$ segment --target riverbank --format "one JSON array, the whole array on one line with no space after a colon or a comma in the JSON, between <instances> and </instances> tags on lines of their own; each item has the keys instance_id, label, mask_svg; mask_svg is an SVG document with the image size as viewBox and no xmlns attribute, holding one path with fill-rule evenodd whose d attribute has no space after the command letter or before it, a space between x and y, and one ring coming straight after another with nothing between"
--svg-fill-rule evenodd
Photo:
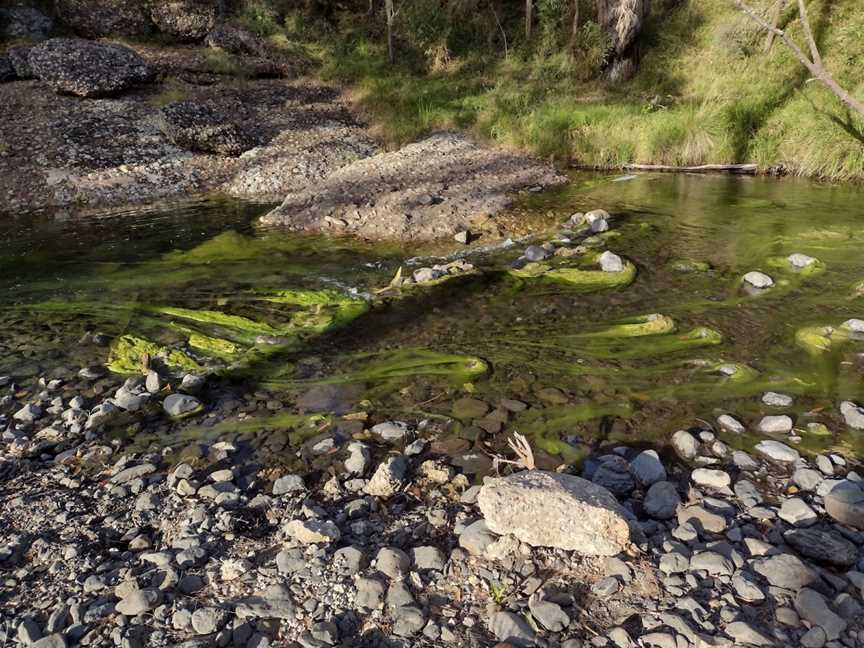
<instances>
[{"instance_id":1,"label":"riverbank","mask_svg":"<svg viewBox=\"0 0 864 648\"><path fill-rule=\"evenodd\" d=\"M828 90L809 78L805 70L779 40L765 53L763 36L728 2L659 3L646 21L640 41L641 65L629 82L586 81L579 74L593 75L592 50L580 51L572 60L562 51L544 51L542 42L527 46L516 32L505 59L501 42L492 51L475 42L456 42L443 63L403 49L395 64L388 64L384 42L361 22L346 33L317 35L308 48L320 62L323 77L349 86L367 118L391 146L398 146L439 128L465 128L486 139L588 167L621 169L630 164L694 165L756 163L763 173L798 175L837 181L864 180L864 157L861 146L862 118L849 112ZM814 3L808 11L827 67L854 96L864 94L864 78L854 61L864 55L859 37L862 18L854 1ZM792 37L805 42L791 4L783 21ZM303 39L302 31L287 31L289 38ZM585 32L584 47L590 47L592 33Z\"/></svg>"},{"instance_id":2,"label":"riverbank","mask_svg":"<svg viewBox=\"0 0 864 648\"><path fill-rule=\"evenodd\" d=\"M38 648L113 644L132 646L474 646L621 646L864 646L864 488L852 458L833 453L806 459L785 443L763 440L752 454L734 450L718 438L729 422L699 423L670 437L677 456L616 444L600 447L579 468L563 465L556 472L525 471L501 462L506 457L532 467L530 450L517 457L481 449L457 459L448 450L450 432L434 420L384 421L374 412L351 408L341 416L307 420L302 443L269 447L266 456L282 455L293 468L266 461L238 430L243 419L282 409L279 392L187 376L175 387L154 373L127 379L88 369L19 381L3 376L2 418L8 424L0 460L0 563L6 574L0 586L0 639ZM453 403L453 416L480 426L502 425L529 405L517 400L486 401L466 396ZM111 431L122 425L144 439L155 430L182 437L191 425L225 430L209 441L197 434L184 446L131 449ZM304 401L351 399L350 392L313 387ZM484 480L499 471L509 478Z\"/></svg>"}]
</instances>

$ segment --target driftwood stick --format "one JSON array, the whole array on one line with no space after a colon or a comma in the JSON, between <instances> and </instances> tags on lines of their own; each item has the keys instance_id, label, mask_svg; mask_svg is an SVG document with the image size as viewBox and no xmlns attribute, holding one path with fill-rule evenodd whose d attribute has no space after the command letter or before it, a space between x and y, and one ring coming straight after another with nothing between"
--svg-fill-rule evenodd
<instances>
[{"instance_id":1,"label":"driftwood stick","mask_svg":"<svg viewBox=\"0 0 864 648\"><path fill-rule=\"evenodd\" d=\"M626 164L623 168L627 170L648 171L673 172L704 173L716 173L720 172L727 173L747 175L755 175L758 171L758 165L754 163L748 163L746 164L711 164L691 166L681 166L654 164Z\"/></svg>"}]
</instances>

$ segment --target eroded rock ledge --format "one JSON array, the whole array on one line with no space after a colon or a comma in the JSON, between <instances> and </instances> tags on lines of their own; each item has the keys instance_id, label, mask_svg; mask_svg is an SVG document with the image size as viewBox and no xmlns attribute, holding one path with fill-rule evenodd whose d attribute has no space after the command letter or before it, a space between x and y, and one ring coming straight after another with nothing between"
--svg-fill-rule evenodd
<instances>
[{"instance_id":1,"label":"eroded rock ledge","mask_svg":"<svg viewBox=\"0 0 864 648\"><path fill-rule=\"evenodd\" d=\"M279 208L262 217L263 223L284 226L295 231L332 233L376 239L431 240L452 236L461 231L487 230L494 226L488 219L509 205L515 192L522 190L537 190L563 182L565 178L549 164L499 148L483 147L460 135L445 132L396 150L352 163L304 190L287 196Z\"/></svg>"}]
</instances>

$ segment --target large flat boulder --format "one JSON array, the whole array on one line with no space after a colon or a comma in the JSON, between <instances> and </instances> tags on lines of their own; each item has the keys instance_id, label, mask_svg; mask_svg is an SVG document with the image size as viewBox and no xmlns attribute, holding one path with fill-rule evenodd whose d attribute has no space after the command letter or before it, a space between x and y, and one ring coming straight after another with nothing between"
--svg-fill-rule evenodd
<instances>
[{"instance_id":1,"label":"large flat boulder","mask_svg":"<svg viewBox=\"0 0 864 648\"><path fill-rule=\"evenodd\" d=\"M79 35L91 38L99 38L111 35L134 36L146 34L151 30L152 24L146 10L146 3L139 0L56 0L56 13L59 20Z\"/></svg>"},{"instance_id":2,"label":"large flat boulder","mask_svg":"<svg viewBox=\"0 0 864 648\"><path fill-rule=\"evenodd\" d=\"M446 133L436 135L393 152L383 153L343 167L323 180L285 198L282 205L262 218L263 223L283 226L293 231L347 235L371 239L427 241L449 238L462 231L497 233L497 228L490 218L510 205L516 191L546 187L565 181L553 166L530 157L499 148L481 146L460 135Z\"/></svg>"},{"instance_id":3,"label":"large flat boulder","mask_svg":"<svg viewBox=\"0 0 864 648\"><path fill-rule=\"evenodd\" d=\"M536 470L531 470L500 478L488 480L479 492L478 503L489 529L498 535L511 534L530 546L545 546L576 551L585 555L611 556L622 552L630 543L630 531L625 511L607 489L579 477Z\"/></svg>"},{"instance_id":4,"label":"large flat boulder","mask_svg":"<svg viewBox=\"0 0 864 648\"><path fill-rule=\"evenodd\" d=\"M136 52L121 45L100 43L77 39L55 38L30 49L28 61L33 75L59 93L66 93L86 97L100 97L116 94L135 85L152 81L154 76L153 71Z\"/></svg>"},{"instance_id":5,"label":"large flat boulder","mask_svg":"<svg viewBox=\"0 0 864 648\"><path fill-rule=\"evenodd\" d=\"M40 40L47 38L54 26L52 19L37 9L30 7L12 7L0 9L0 38L15 39Z\"/></svg>"}]
</instances>

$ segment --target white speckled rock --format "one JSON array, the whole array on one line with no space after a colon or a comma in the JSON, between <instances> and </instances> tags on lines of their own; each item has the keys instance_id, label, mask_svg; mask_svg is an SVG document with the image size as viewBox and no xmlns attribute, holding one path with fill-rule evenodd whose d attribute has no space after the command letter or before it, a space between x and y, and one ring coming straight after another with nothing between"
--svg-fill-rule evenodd
<instances>
[{"instance_id":1,"label":"white speckled rock","mask_svg":"<svg viewBox=\"0 0 864 648\"><path fill-rule=\"evenodd\" d=\"M617 555L630 544L630 532L625 511L609 491L593 483L578 477L531 469L504 478L490 479L483 486L478 497L478 504L490 530L503 535L509 533L531 546L546 546L575 551L585 555Z\"/></svg>"},{"instance_id":2,"label":"white speckled rock","mask_svg":"<svg viewBox=\"0 0 864 648\"><path fill-rule=\"evenodd\" d=\"M772 287L774 283L773 279L769 276L761 272L756 271L752 271L745 274L743 278L745 282L758 289L764 289Z\"/></svg>"}]
</instances>

